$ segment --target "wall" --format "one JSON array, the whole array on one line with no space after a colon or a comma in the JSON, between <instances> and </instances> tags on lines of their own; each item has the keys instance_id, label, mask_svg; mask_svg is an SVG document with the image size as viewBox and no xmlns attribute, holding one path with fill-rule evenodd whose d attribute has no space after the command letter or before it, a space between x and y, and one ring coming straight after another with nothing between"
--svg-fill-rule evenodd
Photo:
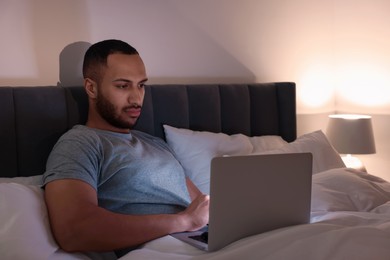
<instances>
[{"instance_id":1,"label":"wall","mask_svg":"<svg viewBox=\"0 0 390 260\"><path fill-rule=\"evenodd\" d=\"M73 0L61 1L39 0L1 0L0 5L0 85L70 85L81 84L81 59L85 50L91 43L108 38L118 38L129 42L139 50L146 64L151 83L183 83L295 81L297 85L298 134L320 129L326 130L327 114L337 111L356 113L369 113L374 115L374 131L377 143L377 154L362 157L370 172L389 179L386 169L390 163L386 159L390 153L389 139L385 130L389 123L390 92L389 59L390 28L389 23L390 2L383 0L334 0L330 1L314 0L217 0L211 1L153 0Z\"/></svg>"}]
</instances>

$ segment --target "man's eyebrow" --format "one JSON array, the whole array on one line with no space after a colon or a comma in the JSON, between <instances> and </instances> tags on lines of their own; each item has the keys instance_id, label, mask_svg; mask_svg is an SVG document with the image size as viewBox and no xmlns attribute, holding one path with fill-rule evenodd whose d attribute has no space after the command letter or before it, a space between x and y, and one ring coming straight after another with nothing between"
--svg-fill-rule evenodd
<instances>
[{"instance_id":1,"label":"man's eyebrow","mask_svg":"<svg viewBox=\"0 0 390 260\"><path fill-rule=\"evenodd\" d=\"M123 78L119 78L112 81L113 82L121 82L132 83L132 81L128 79ZM144 83L148 81L148 78L146 78L142 80L138 83Z\"/></svg>"},{"instance_id":2,"label":"man's eyebrow","mask_svg":"<svg viewBox=\"0 0 390 260\"><path fill-rule=\"evenodd\" d=\"M146 78L142 80L141 79L140 83L146 83L148 80L148 78Z\"/></svg>"}]
</instances>

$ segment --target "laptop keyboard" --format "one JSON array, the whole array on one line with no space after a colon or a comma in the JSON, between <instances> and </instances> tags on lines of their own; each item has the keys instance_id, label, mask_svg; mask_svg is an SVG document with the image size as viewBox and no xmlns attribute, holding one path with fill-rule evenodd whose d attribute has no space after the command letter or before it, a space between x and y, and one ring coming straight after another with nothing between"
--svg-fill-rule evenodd
<instances>
[{"instance_id":1,"label":"laptop keyboard","mask_svg":"<svg viewBox=\"0 0 390 260\"><path fill-rule=\"evenodd\" d=\"M203 232L202 234L194 236L189 236L189 238L202 242L207 244L208 242L208 231Z\"/></svg>"}]
</instances>

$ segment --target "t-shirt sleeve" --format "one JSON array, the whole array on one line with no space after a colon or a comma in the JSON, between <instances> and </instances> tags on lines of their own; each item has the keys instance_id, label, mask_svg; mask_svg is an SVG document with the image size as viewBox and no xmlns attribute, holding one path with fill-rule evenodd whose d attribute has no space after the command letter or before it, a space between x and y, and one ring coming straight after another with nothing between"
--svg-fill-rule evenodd
<instances>
[{"instance_id":1,"label":"t-shirt sleeve","mask_svg":"<svg viewBox=\"0 0 390 260\"><path fill-rule=\"evenodd\" d=\"M63 179L74 179L81 180L89 184L97 190L97 187L100 164L100 159L102 155L102 149L100 149L100 143L97 137L92 135L92 136L83 135L72 133L68 133L61 137L60 139L54 147L48 158L46 166L46 171L43 176L43 184L45 185L51 181Z\"/></svg>"}]
</instances>

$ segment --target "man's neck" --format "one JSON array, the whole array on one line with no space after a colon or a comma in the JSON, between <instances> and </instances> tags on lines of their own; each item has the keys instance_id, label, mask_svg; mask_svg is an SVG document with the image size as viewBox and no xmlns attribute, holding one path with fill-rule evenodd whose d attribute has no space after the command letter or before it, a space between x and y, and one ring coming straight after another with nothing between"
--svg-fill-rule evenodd
<instances>
[{"instance_id":1,"label":"man's neck","mask_svg":"<svg viewBox=\"0 0 390 260\"><path fill-rule=\"evenodd\" d=\"M93 120L88 119L87 123L86 121L86 126L97 129L102 130L114 132L118 133L122 133L126 134L130 133L131 130L130 129L122 128L115 127L107 123L99 123Z\"/></svg>"}]
</instances>

